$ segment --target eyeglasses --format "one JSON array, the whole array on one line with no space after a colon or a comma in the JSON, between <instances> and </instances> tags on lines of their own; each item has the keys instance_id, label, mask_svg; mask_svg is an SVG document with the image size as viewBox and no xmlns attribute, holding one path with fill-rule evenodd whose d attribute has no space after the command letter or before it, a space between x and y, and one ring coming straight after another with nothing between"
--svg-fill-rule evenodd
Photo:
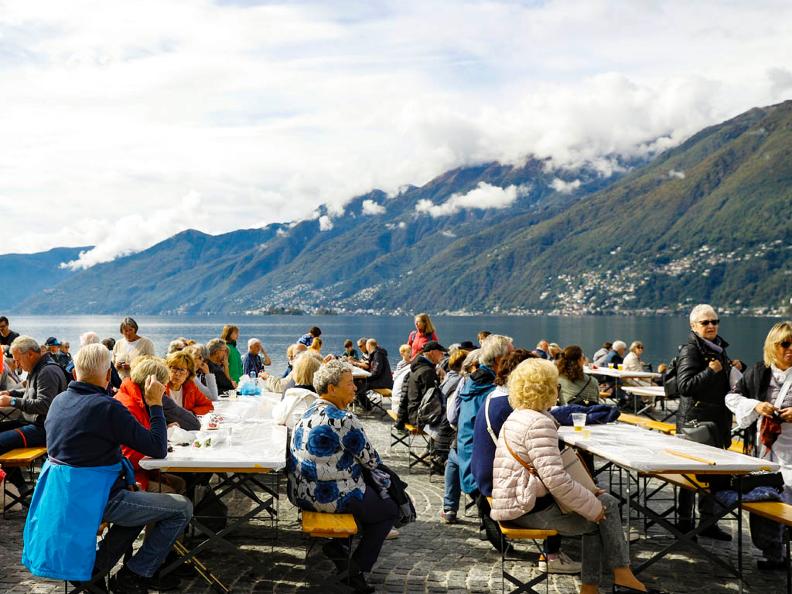
<instances>
[{"instance_id":1,"label":"eyeglasses","mask_svg":"<svg viewBox=\"0 0 792 594\"><path fill-rule=\"evenodd\" d=\"M719 319L715 319L711 320L702 320L697 323L703 326L707 326L711 325L715 326L719 325L720 321Z\"/></svg>"},{"instance_id":2,"label":"eyeglasses","mask_svg":"<svg viewBox=\"0 0 792 594\"><path fill-rule=\"evenodd\" d=\"M790 348L791 345L792 347L792 341L788 340L786 340L778 343L777 343L782 349L786 349Z\"/></svg>"},{"instance_id":3,"label":"eyeglasses","mask_svg":"<svg viewBox=\"0 0 792 594\"><path fill-rule=\"evenodd\" d=\"M176 367L171 367L170 370L174 372L187 373L188 373L188 370L186 368Z\"/></svg>"}]
</instances>

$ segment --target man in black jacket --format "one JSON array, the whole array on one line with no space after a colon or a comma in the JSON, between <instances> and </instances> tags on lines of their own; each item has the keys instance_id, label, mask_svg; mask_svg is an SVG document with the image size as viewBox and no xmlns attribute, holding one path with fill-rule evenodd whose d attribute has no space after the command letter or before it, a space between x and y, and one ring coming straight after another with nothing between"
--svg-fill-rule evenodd
<instances>
[{"instance_id":1,"label":"man in black jacket","mask_svg":"<svg viewBox=\"0 0 792 594\"><path fill-rule=\"evenodd\" d=\"M404 429L406 423L417 425L418 410L423 396L429 388L439 386L439 378L436 371L436 367L444 357L447 349L435 341L429 341L423 347L420 355L413 361L408 382L407 398L400 401L396 428L400 430Z\"/></svg>"},{"instance_id":2,"label":"man in black jacket","mask_svg":"<svg viewBox=\"0 0 792 594\"><path fill-rule=\"evenodd\" d=\"M66 372L46 353L42 355L39 345L34 339L28 336L18 336L11 345L10 350L15 361L28 375L26 388L22 390L15 390L0 392L0 407L12 407L21 411L22 419L0 422L0 454L19 448L43 446L47 443L44 423L53 399L67 387ZM26 489L26 484L20 468L9 469L8 479L22 494Z\"/></svg>"},{"instance_id":3,"label":"man in black jacket","mask_svg":"<svg viewBox=\"0 0 792 594\"><path fill-rule=\"evenodd\" d=\"M731 361L726 353L727 342L718 333L720 320L711 305L699 304L691 311L690 318L691 332L687 343L681 348L677 362L677 384L680 395L680 401L677 417L677 428L679 433L684 424L689 421L714 422L718 429L711 445L721 448L729 448L732 413L725 405L725 396L730 390L730 376L732 365L740 366L740 361ZM679 500L678 513L681 530L686 531L692 529L692 515L693 493L681 489ZM699 509L702 523L713 517L716 504L709 497L699 497ZM715 524L700 533L703 536L725 541L731 541L730 535ZM723 477L712 475L705 478L713 491L726 487Z\"/></svg>"}]
</instances>

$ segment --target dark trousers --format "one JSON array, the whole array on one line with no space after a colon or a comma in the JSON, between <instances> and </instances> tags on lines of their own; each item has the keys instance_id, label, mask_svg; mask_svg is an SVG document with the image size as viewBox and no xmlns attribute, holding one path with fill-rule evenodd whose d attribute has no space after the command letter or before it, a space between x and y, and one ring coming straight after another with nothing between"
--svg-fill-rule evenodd
<instances>
[{"instance_id":1,"label":"dark trousers","mask_svg":"<svg viewBox=\"0 0 792 594\"><path fill-rule=\"evenodd\" d=\"M0 454L4 454L14 449L21 448L41 446L46 445L46 435L44 427L22 419L0 422ZM20 491L24 484L22 472L20 468L10 468L7 472L9 482L15 485Z\"/></svg>"},{"instance_id":2,"label":"dark trousers","mask_svg":"<svg viewBox=\"0 0 792 594\"><path fill-rule=\"evenodd\" d=\"M392 499L382 499L374 488L367 486L363 499L350 501L347 506L347 513L353 514L357 523L361 537L360 541L352 556L353 560L360 570L368 573L375 564L387 535L393 527L398 515L398 507Z\"/></svg>"},{"instance_id":3,"label":"dark trousers","mask_svg":"<svg viewBox=\"0 0 792 594\"><path fill-rule=\"evenodd\" d=\"M477 510L487 539L496 550L500 551L502 545L501 532L497 522L491 519L490 514L491 509L488 501L485 496L479 494L476 498ZM560 552L561 546L561 535L547 537L546 544L546 552L549 554L556 554Z\"/></svg>"}]
</instances>

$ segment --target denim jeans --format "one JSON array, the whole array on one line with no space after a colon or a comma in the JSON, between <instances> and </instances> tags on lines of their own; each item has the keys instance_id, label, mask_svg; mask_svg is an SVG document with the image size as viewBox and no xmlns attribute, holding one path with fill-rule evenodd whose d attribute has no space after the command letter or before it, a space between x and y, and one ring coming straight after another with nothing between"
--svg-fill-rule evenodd
<instances>
[{"instance_id":1,"label":"denim jeans","mask_svg":"<svg viewBox=\"0 0 792 594\"><path fill-rule=\"evenodd\" d=\"M598 584L600 580L602 564L606 563L610 569L630 566L627 542L622 528L618 500L610 494L605 493L597 497L605 508L606 517L598 524L590 521L575 513L563 514L555 503L544 510L534 513L529 513L516 519L515 523L526 528L557 530L561 536L582 536L582 560L581 579L584 584Z\"/></svg>"},{"instance_id":2,"label":"denim jeans","mask_svg":"<svg viewBox=\"0 0 792 594\"><path fill-rule=\"evenodd\" d=\"M146 577L151 577L161 565L178 536L182 534L192 516L192 503L186 498L180 495L151 493L136 491L121 490L109 500L104 512L103 521L113 525L97 555L96 569L102 569L113 563L126 551L145 524L154 523L153 529L148 531L143 544L134 556L127 563L127 567L136 574Z\"/></svg>"},{"instance_id":3,"label":"denim jeans","mask_svg":"<svg viewBox=\"0 0 792 594\"><path fill-rule=\"evenodd\" d=\"M461 492L460 475L457 450L452 447L449 452L446 462L444 479L445 483L443 505L444 511L450 511L457 512L460 504Z\"/></svg>"}]
</instances>

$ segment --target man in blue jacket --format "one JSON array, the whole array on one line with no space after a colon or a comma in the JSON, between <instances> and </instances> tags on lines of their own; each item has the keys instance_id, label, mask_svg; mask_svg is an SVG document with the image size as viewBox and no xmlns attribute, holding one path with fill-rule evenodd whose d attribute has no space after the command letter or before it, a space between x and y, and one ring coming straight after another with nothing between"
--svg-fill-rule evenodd
<instances>
[{"instance_id":1,"label":"man in blue jacket","mask_svg":"<svg viewBox=\"0 0 792 594\"><path fill-rule=\"evenodd\" d=\"M165 458L167 454L167 428L162 406L165 387L152 376L146 382L144 398L150 409L151 427L149 431L136 421L123 404L109 396L106 391L110 376L111 353L101 344L84 345L75 358L76 381L71 382L66 391L54 399L46 421L48 454L51 463L73 467L104 467L122 462L120 445L124 444L153 458ZM192 503L182 495L147 493L128 486L120 475L110 489L102 520L111 524L111 528L103 540L96 558L94 574L111 567L129 547L145 525L151 525L142 546L109 581L113 593L138 594L147 592L153 576L165 559L178 536L182 533L192 517Z\"/></svg>"}]
</instances>

